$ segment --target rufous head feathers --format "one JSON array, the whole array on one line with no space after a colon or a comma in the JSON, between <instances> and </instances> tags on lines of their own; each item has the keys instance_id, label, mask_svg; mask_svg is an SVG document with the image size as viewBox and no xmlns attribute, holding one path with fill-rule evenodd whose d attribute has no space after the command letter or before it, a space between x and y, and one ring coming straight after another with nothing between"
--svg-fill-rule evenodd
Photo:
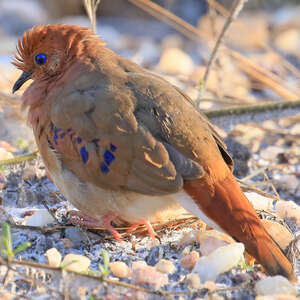
<instances>
[{"instance_id":1,"label":"rufous head feathers","mask_svg":"<svg viewBox=\"0 0 300 300\"><path fill-rule=\"evenodd\" d=\"M17 49L17 53L12 63L23 72L30 73L32 79L44 79L52 76L60 72L63 66L65 66L67 62L75 56L78 57L83 54L87 41L92 40L97 43L105 44L99 39L89 29L73 25L57 24L59 25L49 25L33 27L28 31L24 33L22 38L19 38Z\"/></svg>"}]
</instances>

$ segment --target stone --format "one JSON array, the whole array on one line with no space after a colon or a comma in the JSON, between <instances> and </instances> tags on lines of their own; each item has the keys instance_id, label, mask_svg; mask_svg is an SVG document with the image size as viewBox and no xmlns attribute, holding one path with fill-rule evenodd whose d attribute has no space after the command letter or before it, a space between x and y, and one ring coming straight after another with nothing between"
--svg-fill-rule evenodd
<instances>
[{"instance_id":1,"label":"stone","mask_svg":"<svg viewBox=\"0 0 300 300\"><path fill-rule=\"evenodd\" d=\"M52 267L59 267L61 263L62 257L61 253L55 248L51 248L46 251L45 255L47 259L48 265Z\"/></svg>"},{"instance_id":2,"label":"stone","mask_svg":"<svg viewBox=\"0 0 300 300\"><path fill-rule=\"evenodd\" d=\"M265 219L261 219L262 223L263 223L264 227L273 239L280 247L284 251L290 243L290 242L294 240L294 237L292 233L284 226L276 222L269 220Z\"/></svg>"},{"instance_id":3,"label":"stone","mask_svg":"<svg viewBox=\"0 0 300 300\"><path fill-rule=\"evenodd\" d=\"M65 238L69 239L72 243L72 247L75 248L80 248L84 243L88 243L88 236L86 232L82 229L78 227L70 227L65 229Z\"/></svg>"},{"instance_id":4,"label":"stone","mask_svg":"<svg viewBox=\"0 0 300 300\"><path fill-rule=\"evenodd\" d=\"M195 289L201 289L203 287L201 283L201 281L198 274L194 273L191 273L186 275L186 284L188 288L192 290Z\"/></svg>"},{"instance_id":5,"label":"stone","mask_svg":"<svg viewBox=\"0 0 300 300\"><path fill-rule=\"evenodd\" d=\"M243 259L243 255L245 248L242 243L234 243L226 246L220 247L207 256L204 256L199 259L193 269L193 272L199 274L202 282L209 281L215 281L218 275L230 270L234 267Z\"/></svg>"},{"instance_id":6,"label":"stone","mask_svg":"<svg viewBox=\"0 0 300 300\"><path fill-rule=\"evenodd\" d=\"M135 261L133 262L132 263L132 270L137 269L148 265L147 264L145 261Z\"/></svg>"},{"instance_id":7,"label":"stone","mask_svg":"<svg viewBox=\"0 0 300 300\"><path fill-rule=\"evenodd\" d=\"M109 265L109 267L114 276L121 278L127 278L131 276L131 272L129 268L125 263L120 261L115 261L117 262L111 262Z\"/></svg>"},{"instance_id":8,"label":"stone","mask_svg":"<svg viewBox=\"0 0 300 300\"><path fill-rule=\"evenodd\" d=\"M146 259L147 264L152 266L156 265L159 260L163 258L164 253L164 249L160 246L154 246L156 247L152 247Z\"/></svg>"},{"instance_id":9,"label":"stone","mask_svg":"<svg viewBox=\"0 0 300 300\"><path fill-rule=\"evenodd\" d=\"M283 219L288 218L294 218L298 225L299 223L300 225L300 206L299 206L295 203L292 201L278 201L276 204L276 212L277 216Z\"/></svg>"},{"instance_id":10,"label":"stone","mask_svg":"<svg viewBox=\"0 0 300 300\"><path fill-rule=\"evenodd\" d=\"M300 48L300 33L298 28L290 28L278 34L274 39L274 43L277 49L278 49L283 52L290 54L295 54L299 52Z\"/></svg>"},{"instance_id":11,"label":"stone","mask_svg":"<svg viewBox=\"0 0 300 300\"><path fill-rule=\"evenodd\" d=\"M40 227L46 226L46 225L54 222L55 221L54 219L47 209L36 209L32 215L25 219L25 225L29 226Z\"/></svg>"},{"instance_id":12,"label":"stone","mask_svg":"<svg viewBox=\"0 0 300 300\"><path fill-rule=\"evenodd\" d=\"M14 158L14 155L10 152L5 149L6 148L0 147L0 160L6 160Z\"/></svg>"},{"instance_id":13,"label":"stone","mask_svg":"<svg viewBox=\"0 0 300 300\"><path fill-rule=\"evenodd\" d=\"M78 273L87 273L88 270L91 262L90 259L82 255L74 254L67 254L64 258L61 265L66 270Z\"/></svg>"},{"instance_id":14,"label":"stone","mask_svg":"<svg viewBox=\"0 0 300 300\"><path fill-rule=\"evenodd\" d=\"M203 287L207 289L211 292L215 290L216 290L216 283L213 281L206 281L203 286Z\"/></svg>"},{"instance_id":15,"label":"stone","mask_svg":"<svg viewBox=\"0 0 300 300\"><path fill-rule=\"evenodd\" d=\"M185 269L192 270L199 259L199 254L198 252L193 250L188 254L182 257L180 261L181 264Z\"/></svg>"},{"instance_id":16,"label":"stone","mask_svg":"<svg viewBox=\"0 0 300 300\"><path fill-rule=\"evenodd\" d=\"M203 232L199 231L196 235L197 236L197 240L200 244L200 253L205 256L210 254L212 252L218 248L235 242L231 237L226 234L220 232L216 230L208 230Z\"/></svg>"},{"instance_id":17,"label":"stone","mask_svg":"<svg viewBox=\"0 0 300 300\"><path fill-rule=\"evenodd\" d=\"M282 190L287 191L291 193L294 193L298 187L299 185L299 181L297 177L295 175L291 174L283 174L280 178L275 181L276 187L281 189Z\"/></svg>"},{"instance_id":18,"label":"stone","mask_svg":"<svg viewBox=\"0 0 300 300\"><path fill-rule=\"evenodd\" d=\"M135 267L132 271L132 279L135 283L140 284L148 284L152 285L155 289L158 289L163 286L167 284L168 284L168 277L167 275L157 271L154 267L146 265L146 266Z\"/></svg>"},{"instance_id":19,"label":"stone","mask_svg":"<svg viewBox=\"0 0 300 300\"><path fill-rule=\"evenodd\" d=\"M269 37L268 23L266 15L261 13L255 12L255 15L251 14L244 16L239 17L235 22L233 22L228 30L226 37L227 43L228 43L235 48L244 49L257 49L261 48L268 43ZM198 27L206 37L210 40L215 38L215 34L213 33L211 23L210 16L206 15L208 16L201 18L198 24ZM226 18L218 15L214 17L215 30L219 33L224 25Z\"/></svg>"},{"instance_id":20,"label":"stone","mask_svg":"<svg viewBox=\"0 0 300 300\"><path fill-rule=\"evenodd\" d=\"M246 192L245 194L248 199L251 203L253 205L254 209L258 210L273 211L273 205L274 199L263 196L254 192Z\"/></svg>"},{"instance_id":21,"label":"stone","mask_svg":"<svg viewBox=\"0 0 300 300\"><path fill-rule=\"evenodd\" d=\"M268 147L260 151L260 157L265 160L269 161L273 161L277 159L278 154L285 152L286 151L282 148L277 146L268 146Z\"/></svg>"},{"instance_id":22,"label":"stone","mask_svg":"<svg viewBox=\"0 0 300 300\"><path fill-rule=\"evenodd\" d=\"M155 266L156 270L162 273L171 273L171 274L175 272L176 271L176 267L174 265L172 261L164 259L161 259Z\"/></svg>"},{"instance_id":23,"label":"stone","mask_svg":"<svg viewBox=\"0 0 300 300\"><path fill-rule=\"evenodd\" d=\"M34 166L27 166L24 170L22 175L22 179L24 180L28 180L33 179L36 175L36 168L35 170Z\"/></svg>"},{"instance_id":24,"label":"stone","mask_svg":"<svg viewBox=\"0 0 300 300\"><path fill-rule=\"evenodd\" d=\"M282 294L284 295L279 295L263 296L259 296L255 297L255 300L299 300L299 298L291 295Z\"/></svg>"},{"instance_id":25,"label":"stone","mask_svg":"<svg viewBox=\"0 0 300 300\"><path fill-rule=\"evenodd\" d=\"M284 277L280 275L276 275L278 276L268 276L267 278L259 280L255 285L255 292L259 295L268 295L285 294L295 296L297 295L297 290L295 286L291 283Z\"/></svg>"},{"instance_id":26,"label":"stone","mask_svg":"<svg viewBox=\"0 0 300 300\"><path fill-rule=\"evenodd\" d=\"M159 69L164 72L172 74L181 74L188 75L192 73L194 69L194 65L193 61L190 56L178 48L168 48L163 51L163 52L160 59L159 65Z\"/></svg>"},{"instance_id":27,"label":"stone","mask_svg":"<svg viewBox=\"0 0 300 300\"><path fill-rule=\"evenodd\" d=\"M16 148L7 142L5 141L0 141L0 147L5 149L6 151L11 152L16 152L17 150Z\"/></svg>"},{"instance_id":28,"label":"stone","mask_svg":"<svg viewBox=\"0 0 300 300\"><path fill-rule=\"evenodd\" d=\"M193 231L185 232L184 233L178 244L180 248L181 247L183 246L192 245L196 240L196 232L195 230L191 230Z\"/></svg>"}]
</instances>

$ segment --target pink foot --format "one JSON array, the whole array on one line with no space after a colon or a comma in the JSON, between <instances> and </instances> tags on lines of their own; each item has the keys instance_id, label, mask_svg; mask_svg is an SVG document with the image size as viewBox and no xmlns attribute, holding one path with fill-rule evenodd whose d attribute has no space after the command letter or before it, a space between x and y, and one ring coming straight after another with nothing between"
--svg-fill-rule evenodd
<instances>
[{"instance_id":1,"label":"pink foot","mask_svg":"<svg viewBox=\"0 0 300 300\"><path fill-rule=\"evenodd\" d=\"M91 229L95 229L98 227L103 227L111 232L114 238L120 242L122 241L121 235L118 233L116 229L115 230L111 224L111 222L117 217L113 213L109 213L101 217L100 219L96 219L89 216L79 211L77 211L73 210L68 213L69 217L69 222L74 225L78 225Z\"/></svg>"},{"instance_id":2,"label":"pink foot","mask_svg":"<svg viewBox=\"0 0 300 300\"><path fill-rule=\"evenodd\" d=\"M142 220L138 223L134 224L128 229L127 230L128 234L129 233L135 230L138 226L142 224L146 226L148 232L152 239L155 239L157 235L154 230L150 222L146 220Z\"/></svg>"}]
</instances>

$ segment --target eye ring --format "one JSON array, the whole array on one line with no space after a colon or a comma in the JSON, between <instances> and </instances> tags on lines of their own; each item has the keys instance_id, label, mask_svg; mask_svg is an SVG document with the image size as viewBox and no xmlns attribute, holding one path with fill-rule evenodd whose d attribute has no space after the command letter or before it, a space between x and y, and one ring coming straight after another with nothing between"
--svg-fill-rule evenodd
<instances>
[{"instance_id":1,"label":"eye ring","mask_svg":"<svg viewBox=\"0 0 300 300\"><path fill-rule=\"evenodd\" d=\"M36 64L41 65L45 64L47 60L47 58L46 54L42 53L40 53L35 56L35 60Z\"/></svg>"}]
</instances>

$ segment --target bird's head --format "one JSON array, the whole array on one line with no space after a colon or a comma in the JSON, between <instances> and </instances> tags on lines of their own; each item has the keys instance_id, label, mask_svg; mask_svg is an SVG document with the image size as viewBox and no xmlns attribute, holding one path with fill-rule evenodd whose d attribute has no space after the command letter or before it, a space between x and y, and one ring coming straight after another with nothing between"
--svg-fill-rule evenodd
<instances>
[{"instance_id":1,"label":"bird's head","mask_svg":"<svg viewBox=\"0 0 300 300\"><path fill-rule=\"evenodd\" d=\"M80 56L85 50L85 42L91 39L95 40L95 36L89 29L73 25L57 24L59 25L49 25L33 27L28 31L24 33L22 37L18 41L17 52L12 63L19 69L23 71L23 73L15 83L13 87L13 92L17 91L28 79L38 80L45 80L62 74L68 63L72 58Z\"/></svg>"}]
</instances>

